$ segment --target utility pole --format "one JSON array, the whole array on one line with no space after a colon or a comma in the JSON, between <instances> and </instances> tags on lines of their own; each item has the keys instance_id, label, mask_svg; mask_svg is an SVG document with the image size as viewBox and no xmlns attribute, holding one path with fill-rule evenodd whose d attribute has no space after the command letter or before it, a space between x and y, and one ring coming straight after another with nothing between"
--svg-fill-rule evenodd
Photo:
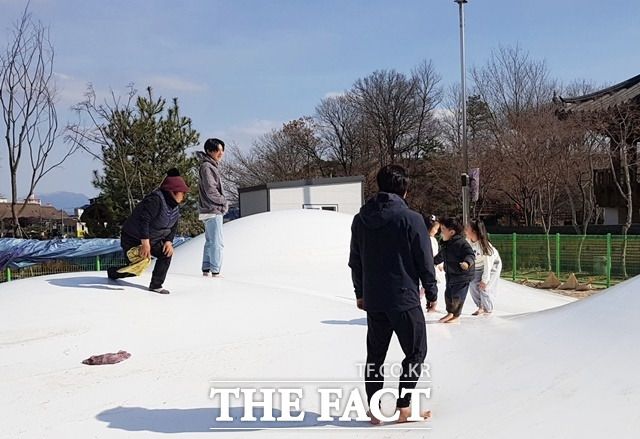
<instances>
[{"instance_id":1,"label":"utility pole","mask_svg":"<svg viewBox=\"0 0 640 439\"><path fill-rule=\"evenodd\" d=\"M463 204L463 221L466 226L469 219L470 204L469 189L469 174L468 150L467 137L467 105L466 82L465 49L465 35L464 28L465 24L464 15L464 5L468 0L454 0L459 6L460 36L461 81L462 97L462 142L463 168L463 172L461 176L462 198Z\"/></svg>"}]
</instances>

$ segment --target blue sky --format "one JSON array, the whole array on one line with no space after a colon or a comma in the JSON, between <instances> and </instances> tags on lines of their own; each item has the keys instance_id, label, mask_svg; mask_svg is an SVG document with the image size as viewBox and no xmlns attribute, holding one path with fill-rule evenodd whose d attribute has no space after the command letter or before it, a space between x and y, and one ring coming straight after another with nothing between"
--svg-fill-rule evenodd
<instances>
[{"instance_id":1,"label":"blue sky","mask_svg":"<svg viewBox=\"0 0 640 439\"><path fill-rule=\"evenodd\" d=\"M104 97L110 88L121 94L132 81L140 91L150 84L158 97L178 98L184 115L191 117L203 140L214 135L247 150L255 137L292 119L313 114L315 106L327 95L349 89L355 80L380 69L393 69L407 73L423 59L431 59L445 86L460 82L458 5L451 0L126 0L32 0L30 10L49 27L56 53L55 68L61 92L59 112L62 125L74 118L66 109L80 100L88 82ZM482 66L497 46L519 44L534 59L547 61L552 76L566 82L582 78L601 84L614 84L639 74L640 2L629 0L613 2L590 0L471 0L465 5L467 66ZM44 178L35 194L61 190L96 195L91 183L91 171L101 165L82 153ZM9 37L7 30L20 15L26 0L0 0L0 45L5 46ZM0 148L0 193L9 195L8 161L4 142Z\"/></svg>"}]
</instances>

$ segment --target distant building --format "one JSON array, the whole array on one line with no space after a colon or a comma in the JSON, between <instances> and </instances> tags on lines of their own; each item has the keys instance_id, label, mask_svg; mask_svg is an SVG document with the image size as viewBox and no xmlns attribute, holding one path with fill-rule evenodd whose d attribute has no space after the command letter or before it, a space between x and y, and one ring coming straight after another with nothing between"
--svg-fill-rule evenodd
<instances>
[{"instance_id":1,"label":"distant building","mask_svg":"<svg viewBox=\"0 0 640 439\"><path fill-rule=\"evenodd\" d=\"M239 202L240 218L263 212L293 209L317 209L341 212L355 215L364 203L364 176L346 177L315 179L268 183L261 185L239 189Z\"/></svg>"},{"instance_id":2,"label":"distant building","mask_svg":"<svg viewBox=\"0 0 640 439\"><path fill-rule=\"evenodd\" d=\"M41 205L41 199L35 198L34 194L30 194L28 198L25 200L23 200L23 202L26 201L28 205L29 204L34 204Z\"/></svg>"},{"instance_id":3,"label":"distant building","mask_svg":"<svg viewBox=\"0 0 640 439\"><path fill-rule=\"evenodd\" d=\"M30 237L37 237L41 235L41 232L46 232L47 236L63 236L66 234L75 234L76 220L70 217L66 212L57 209L49 204L42 206L40 200L31 195L16 206L18 210L22 209L18 216L18 220L22 229L26 231ZM13 219L12 215L11 204L7 201L0 201L0 236L6 236L12 229L12 223ZM23 201L27 202L23 209Z\"/></svg>"},{"instance_id":4,"label":"distant building","mask_svg":"<svg viewBox=\"0 0 640 439\"><path fill-rule=\"evenodd\" d=\"M603 123L599 133L609 138L612 152L624 142L630 152L628 156L637 158L629 165L632 204L633 208L632 217L632 223L640 223L640 176L638 168L638 139L640 139L640 74L625 81L599 91L582 96L570 98L560 98L562 108L559 113L561 118L574 114L592 114L603 118L603 122L607 122L608 126ZM617 187L616 179L624 188L625 184L621 177L621 164L614 154L613 163L614 173L611 168L600 169L594 170L594 191L597 204L604 210L604 225L624 224L627 214L627 204ZM633 119L622 122L610 109L619 107L632 109L626 114ZM619 126L623 122L626 127L625 138L621 138Z\"/></svg>"},{"instance_id":5,"label":"distant building","mask_svg":"<svg viewBox=\"0 0 640 439\"><path fill-rule=\"evenodd\" d=\"M79 238L84 238L88 233L88 229L86 223L81 221L81 217L85 209L90 205L85 205L81 207L74 208L74 214L72 217L77 219L76 226L76 236Z\"/></svg>"}]
</instances>

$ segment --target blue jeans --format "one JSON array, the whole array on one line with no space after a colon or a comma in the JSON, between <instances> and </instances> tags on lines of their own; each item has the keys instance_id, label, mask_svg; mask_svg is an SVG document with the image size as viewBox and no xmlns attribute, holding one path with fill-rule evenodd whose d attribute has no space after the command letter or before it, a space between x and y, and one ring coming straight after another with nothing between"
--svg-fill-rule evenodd
<instances>
[{"instance_id":1,"label":"blue jeans","mask_svg":"<svg viewBox=\"0 0 640 439\"><path fill-rule=\"evenodd\" d=\"M223 215L217 215L214 217L204 221L205 231L205 241L203 253L202 271L210 271L215 274L220 272L222 261L223 237L222 233L223 219Z\"/></svg>"}]
</instances>

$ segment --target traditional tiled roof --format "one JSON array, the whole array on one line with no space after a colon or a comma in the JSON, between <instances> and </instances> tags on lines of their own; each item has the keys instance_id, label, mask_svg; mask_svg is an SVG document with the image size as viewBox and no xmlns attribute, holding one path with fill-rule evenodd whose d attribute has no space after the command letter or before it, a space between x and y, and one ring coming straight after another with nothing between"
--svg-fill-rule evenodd
<instances>
[{"instance_id":1,"label":"traditional tiled roof","mask_svg":"<svg viewBox=\"0 0 640 439\"><path fill-rule=\"evenodd\" d=\"M41 218L44 220L54 220L67 219L70 217L66 212L58 210L52 206L43 206L36 204L27 204L25 208L19 216L19 218L32 218L37 219ZM0 219L12 219L11 207L11 203L0 203ZM23 206L17 205L18 210Z\"/></svg>"},{"instance_id":2,"label":"traditional tiled roof","mask_svg":"<svg viewBox=\"0 0 640 439\"><path fill-rule=\"evenodd\" d=\"M567 112L586 112L598 110L605 110L614 106L634 101L640 105L640 74L634 77L620 83L596 92L577 97L569 98L561 98L563 104L563 110Z\"/></svg>"}]
</instances>

